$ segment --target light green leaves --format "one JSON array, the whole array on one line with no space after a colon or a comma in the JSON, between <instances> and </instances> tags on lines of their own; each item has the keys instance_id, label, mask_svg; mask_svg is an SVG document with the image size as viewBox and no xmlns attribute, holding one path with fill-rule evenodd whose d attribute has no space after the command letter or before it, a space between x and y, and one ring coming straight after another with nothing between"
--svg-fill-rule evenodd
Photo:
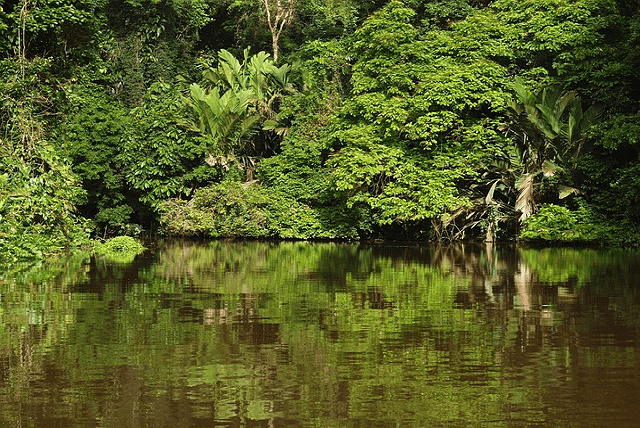
<instances>
[{"instance_id":1,"label":"light green leaves","mask_svg":"<svg viewBox=\"0 0 640 428\"><path fill-rule=\"evenodd\" d=\"M220 90L216 87L209 91L204 90L195 83L190 86L190 93L191 97L189 105L196 114L197 122L197 128L202 134L211 137L216 144L219 151L224 154L229 154L238 148L258 130L257 123L260 117L256 114L249 111L253 94L250 90L226 91L221 95Z\"/></svg>"},{"instance_id":2,"label":"light green leaves","mask_svg":"<svg viewBox=\"0 0 640 428\"><path fill-rule=\"evenodd\" d=\"M459 196L454 182L463 173L458 169L437 169L422 156L399 147L390 147L379 144L373 144L368 147L347 147L338 152L328 163L334 167L331 175L337 189L346 192L348 196L347 205L352 208L358 205L368 207L375 215L375 222L386 225L396 222L412 222L421 221L440 216L444 212L465 203Z\"/></svg>"},{"instance_id":3,"label":"light green leaves","mask_svg":"<svg viewBox=\"0 0 640 428\"><path fill-rule=\"evenodd\" d=\"M411 23L416 13L397 2L392 2L367 20L355 36L352 55L356 59L351 80L352 90L342 107L332 136L340 150L329 160L336 189L347 194L347 207L364 207L369 210L378 225L417 223L440 217L468 203L468 199L459 195L458 182L473 172L473 149L482 133L469 133L464 130L478 127L483 114L502 110L507 97L501 88L506 72L502 66L476 55L466 56L454 55L458 38L436 30L423 36Z\"/></svg>"},{"instance_id":4,"label":"light green leaves","mask_svg":"<svg viewBox=\"0 0 640 428\"><path fill-rule=\"evenodd\" d=\"M194 114L192 126L211 141L210 152L214 159L224 160L238 159L241 167L252 173L257 158L273 151L272 139L260 138L260 131L267 130L280 134L286 132L278 127L276 115L280 100L285 94L295 92L289 78L291 67L287 64L277 67L266 52L262 52L250 57L247 47L242 63L226 50L221 50L218 55L218 66L205 71L205 86L195 83L190 85L190 97L184 100Z\"/></svg>"}]
</instances>

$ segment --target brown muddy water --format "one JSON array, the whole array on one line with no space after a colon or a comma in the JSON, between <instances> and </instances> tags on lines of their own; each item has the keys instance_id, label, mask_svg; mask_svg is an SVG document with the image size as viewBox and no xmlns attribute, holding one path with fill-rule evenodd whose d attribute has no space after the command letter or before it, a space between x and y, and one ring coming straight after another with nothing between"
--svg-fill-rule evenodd
<instances>
[{"instance_id":1,"label":"brown muddy water","mask_svg":"<svg viewBox=\"0 0 640 428\"><path fill-rule=\"evenodd\" d=\"M129 264L97 259L67 259L51 265L3 276L0 280L0 427L7 427L614 427L640 427L640 253L635 251L580 249L521 249L514 247L332 244L300 243L216 242L203 243L166 242Z\"/></svg>"}]
</instances>

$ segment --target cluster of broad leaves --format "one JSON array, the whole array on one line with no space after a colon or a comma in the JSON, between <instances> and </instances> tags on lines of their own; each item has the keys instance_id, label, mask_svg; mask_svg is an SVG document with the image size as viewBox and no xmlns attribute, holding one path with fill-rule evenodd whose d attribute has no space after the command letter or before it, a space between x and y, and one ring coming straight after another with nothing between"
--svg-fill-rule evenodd
<instances>
[{"instance_id":1,"label":"cluster of broad leaves","mask_svg":"<svg viewBox=\"0 0 640 428\"><path fill-rule=\"evenodd\" d=\"M538 215L539 207L600 227L597 240L621 230L634 230L639 223L638 139L640 14L637 9L613 0L393 1L309 0L281 3L241 0L125 1L63 0L36 2L20 0L0 8L0 73L3 83L0 126L3 157L0 173L0 239L8 259L26 258L75 245L91 230L97 235L132 234L161 227L169 232L191 235L350 239L372 237L507 240L525 225L528 240L558 235L535 232L554 228L549 215ZM287 19L270 15L285 6Z\"/></svg>"},{"instance_id":2,"label":"cluster of broad leaves","mask_svg":"<svg viewBox=\"0 0 640 428\"><path fill-rule=\"evenodd\" d=\"M277 131L276 110L280 100L287 94L295 91L289 77L291 68L287 63L278 67L265 51L250 57L248 48L244 50L242 63L226 50L221 50L218 55L218 64L216 68L209 67L204 74L205 88L195 82L189 86L190 96L186 101L193 113L192 128L207 138L209 150L207 161L211 166L221 165L226 166L235 163L251 178L258 160L274 153L276 141L268 135L256 135L263 131Z\"/></svg>"}]
</instances>

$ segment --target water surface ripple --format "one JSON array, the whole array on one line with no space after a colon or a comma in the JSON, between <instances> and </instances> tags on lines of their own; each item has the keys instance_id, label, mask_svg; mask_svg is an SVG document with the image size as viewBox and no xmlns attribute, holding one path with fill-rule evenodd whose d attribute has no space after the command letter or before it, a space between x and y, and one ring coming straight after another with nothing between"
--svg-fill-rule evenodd
<instances>
[{"instance_id":1,"label":"water surface ripple","mask_svg":"<svg viewBox=\"0 0 640 428\"><path fill-rule=\"evenodd\" d=\"M640 420L640 272L640 259L637 251L582 249L523 249L512 246L459 245L454 246L337 244L333 243L198 242L167 241L129 265L101 259L63 259L44 268L22 272L0 282L0 426L43 427L612 427L637 427Z\"/></svg>"}]
</instances>

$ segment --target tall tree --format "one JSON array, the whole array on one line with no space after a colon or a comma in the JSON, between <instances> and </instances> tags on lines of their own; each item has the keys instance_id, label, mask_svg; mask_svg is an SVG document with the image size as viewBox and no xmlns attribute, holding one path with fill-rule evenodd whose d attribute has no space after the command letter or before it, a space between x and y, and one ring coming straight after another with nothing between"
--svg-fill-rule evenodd
<instances>
[{"instance_id":1,"label":"tall tree","mask_svg":"<svg viewBox=\"0 0 640 428\"><path fill-rule=\"evenodd\" d=\"M271 33L272 41L273 59L277 64L279 56L279 40L284 28L292 22L296 9L296 0L261 0L266 17L267 24Z\"/></svg>"},{"instance_id":2,"label":"tall tree","mask_svg":"<svg viewBox=\"0 0 640 428\"><path fill-rule=\"evenodd\" d=\"M457 182L472 172L482 152L474 149L480 145L490 145L496 135L489 130L483 130L477 117L485 116L505 102L504 95L498 88L505 70L497 64L472 54L465 56L451 56L451 47L457 41L443 32L423 34L411 23L415 20L415 11L404 6L401 2L393 1L370 17L355 34L350 55L357 59L352 68L351 91L338 114L331 137L337 150L329 160L336 188L346 194L348 207L370 210L372 216L380 226L399 225L422 228L433 220L447 217L449 212L470 202L458 191Z\"/></svg>"},{"instance_id":3,"label":"tall tree","mask_svg":"<svg viewBox=\"0 0 640 428\"><path fill-rule=\"evenodd\" d=\"M264 30L268 29L270 34L272 54L275 63L280 59L280 44L284 29L291 25L298 11L297 0L233 0L228 9L235 21L236 42L242 45L258 46L258 49L267 49L267 34Z\"/></svg>"}]
</instances>

